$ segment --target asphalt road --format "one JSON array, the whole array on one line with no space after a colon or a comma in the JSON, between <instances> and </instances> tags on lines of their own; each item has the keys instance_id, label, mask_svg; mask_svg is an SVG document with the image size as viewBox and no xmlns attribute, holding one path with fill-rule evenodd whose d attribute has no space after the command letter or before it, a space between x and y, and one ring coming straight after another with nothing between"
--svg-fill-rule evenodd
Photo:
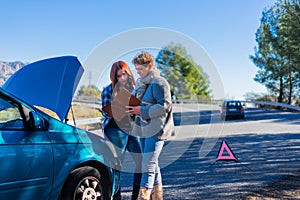
<instances>
[{"instance_id":1,"label":"asphalt road","mask_svg":"<svg viewBox=\"0 0 300 200\"><path fill-rule=\"evenodd\" d=\"M174 105L174 116L177 134L167 142L160 157L160 165L162 169L164 188L164 200L195 199L262 199L266 198L273 199L300 199L300 190L299 186L300 180L300 113L296 113L252 108L246 108L246 118L242 120L236 120L220 121L219 106L187 105ZM130 155L126 155L123 171L121 178L123 199L130 199L132 176L131 172L134 167ZM236 157L238 161L216 161L223 139L225 140ZM227 152L223 151L225 156Z\"/></svg>"}]
</instances>

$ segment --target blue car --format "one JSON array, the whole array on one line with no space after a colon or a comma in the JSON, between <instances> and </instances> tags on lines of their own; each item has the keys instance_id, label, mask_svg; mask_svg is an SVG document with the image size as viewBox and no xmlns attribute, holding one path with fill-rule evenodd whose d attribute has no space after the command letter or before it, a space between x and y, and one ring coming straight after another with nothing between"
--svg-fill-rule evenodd
<instances>
[{"instance_id":1,"label":"blue car","mask_svg":"<svg viewBox=\"0 0 300 200\"><path fill-rule=\"evenodd\" d=\"M0 195L0 200L33 200L37 199L48 200L111 199L111 197L118 189L120 163L111 144L99 135L80 129L67 123L67 115L71 104L72 98L84 70L77 58L72 56L62 56L64 57L51 58L35 62L22 68L11 76L0 89ZM42 111L39 107L46 108L56 113L59 119L54 118Z\"/></svg>"},{"instance_id":2,"label":"blue car","mask_svg":"<svg viewBox=\"0 0 300 200\"><path fill-rule=\"evenodd\" d=\"M236 100L226 100L222 103L221 108L221 120L225 120L230 118L234 118L243 119L245 118L245 110L241 102L242 101Z\"/></svg>"}]
</instances>

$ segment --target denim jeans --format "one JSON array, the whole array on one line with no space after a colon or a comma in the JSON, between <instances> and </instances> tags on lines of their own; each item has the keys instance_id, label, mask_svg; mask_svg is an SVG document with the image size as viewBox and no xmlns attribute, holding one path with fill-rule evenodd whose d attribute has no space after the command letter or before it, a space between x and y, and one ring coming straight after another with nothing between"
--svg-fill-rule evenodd
<instances>
[{"instance_id":1,"label":"denim jeans","mask_svg":"<svg viewBox=\"0 0 300 200\"><path fill-rule=\"evenodd\" d=\"M141 187L145 187L149 189L152 189L154 185L162 184L162 179L160 169L158 162L158 158L164 145L164 141L157 139L154 135L153 137L143 138L144 142L142 164L142 172Z\"/></svg>"},{"instance_id":2,"label":"denim jeans","mask_svg":"<svg viewBox=\"0 0 300 200\"><path fill-rule=\"evenodd\" d=\"M130 153L135 163L136 168L135 166L134 180L133 184L136 185L140 185L141 175L141 170L142 150L142 146L140 138L138 137L133 136L129 135L125 132L120 129L116 128L105 128L104 134L107 139L113 143L118 157L123 164L125 153L126 150Z\"/></svg>"}]
</instances>

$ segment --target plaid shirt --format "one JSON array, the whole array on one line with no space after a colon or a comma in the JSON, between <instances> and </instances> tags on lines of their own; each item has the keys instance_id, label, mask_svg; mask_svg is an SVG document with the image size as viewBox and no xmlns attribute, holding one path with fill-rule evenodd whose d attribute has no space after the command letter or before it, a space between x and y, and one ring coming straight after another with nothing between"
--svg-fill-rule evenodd
<instances>
[{"instance_id":1,"label":"plaid shirt","mask_svg":"<svg viewBox=\"0 0 300 200\"><path fill-rule=\"evenodd\" d=\"M112 84L110 84L103 89L101 97L102 101L102 107L106 106L107 105L112 102L113 98L112 92L113 94L113 89ZM108 116L106 112L102 110L102 114L105 118L102 126L102 130L104 131L104 129L108 124L112 118Z\"/></svg>"}]
</instances>

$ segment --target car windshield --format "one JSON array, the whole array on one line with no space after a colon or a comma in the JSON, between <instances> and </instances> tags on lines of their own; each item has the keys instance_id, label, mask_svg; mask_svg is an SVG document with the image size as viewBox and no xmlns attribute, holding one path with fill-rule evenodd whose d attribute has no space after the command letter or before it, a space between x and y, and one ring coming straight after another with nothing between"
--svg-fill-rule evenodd
<instances>
[{"instance_id":1,"label":"car windshield","mask_svg":"<svg viewBox=\"0 0 300 200\"><path fill-rule=\"evenodd\" d=\"M227 106L233 107L237 107L242 105L240 104L242 103L233 101L231 102L227 102Z\"/></svg>"},{"instance_id":2,"label":"car windshield","mask_svg":"<svg viewBox=\"0 0 300 200\"><path fill-rule=\"evenodd\" d=\"M6 110L6 109L14 107L13 105L4 100L5 99L0 98L0 111Z\"/></svg>"}]
</instances>

